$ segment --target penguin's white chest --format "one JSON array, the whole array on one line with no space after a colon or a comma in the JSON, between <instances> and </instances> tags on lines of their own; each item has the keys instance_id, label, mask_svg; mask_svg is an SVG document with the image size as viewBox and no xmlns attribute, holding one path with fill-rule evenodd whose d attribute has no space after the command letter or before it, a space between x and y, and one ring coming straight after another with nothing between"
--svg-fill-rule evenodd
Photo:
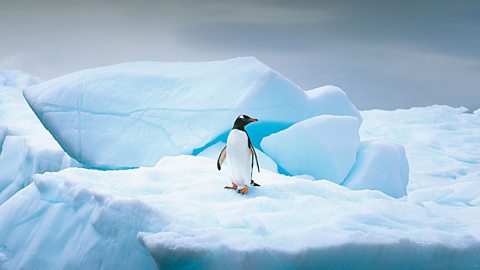
<instances>
[{"instance_id":1,"label":"penguin's white chest","mask_svg":"<svg viewBox=\"0 0 480 270\"><path fill-rule=\"evenodd\" d=\"M231 181L240 187L242 187L249 183L251 179L251 153L248 147L248 138L246 132L237 129L233 129L230 133L227 139L227 154L226 158L228 163L228 169L229 167Z\"/></svg>"}]
</instances>

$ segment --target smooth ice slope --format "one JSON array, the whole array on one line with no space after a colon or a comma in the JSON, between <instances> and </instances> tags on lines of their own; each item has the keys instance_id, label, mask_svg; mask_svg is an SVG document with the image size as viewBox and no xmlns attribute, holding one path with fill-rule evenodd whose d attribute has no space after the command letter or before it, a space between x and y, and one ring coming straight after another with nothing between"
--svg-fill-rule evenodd
<instances>
[{"instance_id":1,"label":"smooth ice slope","mask_svg":"<svg viewBox=\"0 0 480 270\"><path fill-rule=\"evenodd\" d=\"M357 154L357 160L354 166L350 172L343 185L351 189L364 189L379 190L390 196L397 198L407 195L406 190L408 182L408 175L409 171L408 162L405 155L405 151L402 146L392 143L372 140L362 142Z\"/></svg>"},{"instance_id":2,"label":"smooth ice slope","mask_svg":"<svg viewBox=\"0 0 480 270\"><path fill-rule=\"evenodd\" d=\"M24 95L41 121L66 151L77 160L89 166L103 168L121 168L154 165L162 156L188 154L214 140L232 127L234 119L240 114L247 114L260 120L259 124L283 127L319 114L351 115L361 120L360 114L340 89L331 87L305 92L289 80L252 57L247 57L214 62L178 63L145 62L129 63L80 71L42 83L24 90ZM255 143L262 138L251 138Z\"/></svg>"},{"instance_id":3,"label":"smooth ice slope","mask_svg":"<svg viewBox=\"0 0 480 270\"><path fill-rule=\"evenodd\" d=\"M291 175L310 175L318 179L326 179L338 184L342 183L355 162L356 158L356 152L360 143L359 135L358 131L359 127L359 123L356 118L348 116L336 116L322 115L305 120L277 133L271 135L263 139L261 143L262 148L268 156L272 157L274 161Z\"/></svg>"},{"instance_id":4,"label":"smooth ice slope","mask_svg":"<svg viewBox=\"0 0 480 270\"><path fill-rule=\"evenodd\" d=\"M46 171L57 171L63 168L77 164L64 152L53 138L37 119L24 99L21 90L13 87L0 87L0 205L21 189L30 183L32 175L36 173L42 173ZM20 86L25 86L26 82L36 81L36 79L28 79L27 75L23 74L19 75L16 77L8 79L9 85L18 86L12 83L20 81ZM0 71L0 74L10 74L6 71Z\"/></svg>"},{"instance_id":5,"label":"smooth ice slope","mask_svg":"<svg viewBox=\"0 0 480 270\"><path fill-rule=\"evenodd\" d=\"M100 171L74 168L35 176L34 183L17 194L0 208L0 253L4 254L3 265L8 269L69 269L81 267L115 269L154 269L154 261L160 269L226 269L276 269L328 269L342 267L353 269L410 269L415 268L474 269L480 266L480 217L478 213L479 202L461 206L403 199L394 199L380 192L364 190L354 191L327 181L314 181L280 175L265 171L260 176L261 187L251 189L249 194L242 196L231 190L224 190L227 174L216 170L215 159L191 156L165 157L155 167L118 171Z\"/></svg>"}]
</instances>

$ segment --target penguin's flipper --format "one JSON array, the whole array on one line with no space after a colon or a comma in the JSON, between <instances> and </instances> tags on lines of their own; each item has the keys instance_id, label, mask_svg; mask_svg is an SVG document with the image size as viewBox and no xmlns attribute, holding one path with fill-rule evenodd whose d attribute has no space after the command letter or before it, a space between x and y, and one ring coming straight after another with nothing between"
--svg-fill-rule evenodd
<instances>
[{"instance_id":1,"label":"penguin's flipper","mask_svg":"<svg viewBox=\"0 0 480 270\"><path fill-rule=\"evenodd\" d=\"M248 146L252 154L252 169L253 171L254 162L254 158L255 160L257 165L257 169L259 173L260 171L259 164L255 149L252 143L251 142L250 138L248 136Z\"/></svg>"},{"instance_id":2,"label":"penguin's flipper","mask_svg":"<svg viewBox=\"0 0 480 270\"><path fill-rule=\"evenodd\" d=\"M221 170L221 167L226 157L227 152L226 150L226 146L225 146L220 153L217 161L217 169L220 170Z\"/></svg>"}]
</instances>

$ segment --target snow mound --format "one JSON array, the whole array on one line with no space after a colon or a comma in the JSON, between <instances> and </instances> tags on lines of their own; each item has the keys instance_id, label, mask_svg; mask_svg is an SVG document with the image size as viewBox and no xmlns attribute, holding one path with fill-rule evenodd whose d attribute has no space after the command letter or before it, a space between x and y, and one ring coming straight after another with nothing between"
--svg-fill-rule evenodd
<instances>
[{"instance_id":1,"label":"snow mound","mask_svg":"<svg viewBox=\"0 0 480 270\"><path fill-rule=\"evenodd\" d=\"M317 111L320 116L320 114L329 115L349 116L353 116L357 118L361 125L362 119L360 114L354 105L350 101L348 97L344 91L338 87L330 85L328 85L306 91L306 94L310 102L309 104L313 107L308 110ZM343 106L339 106L340 103Z\"/></svg>"},{"instance_id":2,"label":"snow mound","mask_svg":"<svg viewBox=\"0 0 480 270\"><path fill-rule=\"evenodd\" d=\"M10 87L22 89L26 87L34 85L39 83L42 81L38 78L18 70L1 70L0 68L0 87Z\"/></svg>"},{"instance_id":3,"label":"snow mound","mask_svg":"<svg viewBox=\"0 0 480 270\"><path fill-rule=\"evenodd\" d=\"M169 155L189 154L215 140L230 129L235 118L240 114L247 114L260 119L261 123L276 131L299 121L321 114L332 114L351 115L361 120L360 114L340 89L331 87L306 92L278 73L251 56L222 61L186 63L136 62L84 70L47 81L24 90L25 97L41 121L70 156L88 166L99 168L124 168L154 165L161 157ZM268 134L254 132L251 136L255 144Z\"/></svg>"},{"instance_id":4,"label":"snow mound","mask_svg":"<svg viewBox=\"0 0 480 270\"><path fill-rule=\"evenodd\" d=\"M36 173L42 173L48 171L57 171L66 167L77 165L61 148L53 138L37 119L22 96L21 90L9 87L0 87L0 205L8 199L18 191L30 183L32 175Z\"/></svg>"},{"instance_id":5,"label":"snow mound","mask_svg":"<svg viewBox=\"0 0 480 270\"><path fill-rule=\"evenodd\" d=\"M480 264L480 230L480 218L476 207L455 207L433 203L420 204L415 201L393 199L377 191L362 190L354 191L327 181L312 181L265 171L258 180L263 186L252 189L245 197L223 187L228 180L227 173L217 171L214 159L192 156L165 157L154 167L117 171L100 171L75 168L35 176L33 183L0 206L0 241L4 255L2 264L7 268L28 269L32 268L55 269L77 268L140 269L224 269L227 264L229 269L330 268L341 265L350 268L447 268L471 268Z\"/></svg>"},{"instance_id":6,"label":"snow mound","mask_svg":"<svg viewBox=\"0 0 480 270\"><path fill-rule=\"evenodd\" d=\"M291 175L310 175L318 179L326 179L338 184L342 183L355 162L356 158L356 152L360 144L358 129L360 124L356 118L348 116L336 116L322 115L305 120L293 125L287 129L271 135L263 139L261 143L262 149L268 156L272 157L274 161Z\"/></svg>"},{"instance_id":7,"label":"snow mound","mask_svg":"<svg viewBox=\"0 0 480 270\"><path fill-rule=\"evenodd\" d=\"M260 150L256 148L255 148L260 168L262 169L266 169L273 172L278 172L278 168L276 164L273 160ZM219 155L219 154L225 146L226 144L222 142L217 142L217 143L205 149L205 150L198 154L198 156L202 156L210 158L217 160ZM255 163L254 170L254 175L257 174L256 164ZM228 162L226 159L223 166L227 166L228 168Z\"/></svg>"},{"instance_id":8,"label":"snow mound","mask_svg":"<svg viewBox=\"0 0 480 270\"><path fill-rule=\"evenodd\" d=\"M374 110L361 112L364 119L360 132L362 139L371 140L387 140L404 146L410 169L407 191L409 200L416 201L420 203L432 203L459 207L480 205L480 150L480 136L480 113L468 113L468 109L437 105L428 107L386 111Z\"/></svg>"},{"instance_id":9,"label":"snow mound","mask_svg":"<svg viewBox=\"0 0 480 270\"><path fill-rule=\"evenodd\" d=\"M406 190L408 182L408 162L405 155L405 151L403 147L399 145L387 142L379 141L366 141L361 143L360 147L357 153L357 160L354 166L350 172L343 185L351 189L364 189L379 190L390 196L397 198L407 195Z\"/></svg>"}]
</instances>

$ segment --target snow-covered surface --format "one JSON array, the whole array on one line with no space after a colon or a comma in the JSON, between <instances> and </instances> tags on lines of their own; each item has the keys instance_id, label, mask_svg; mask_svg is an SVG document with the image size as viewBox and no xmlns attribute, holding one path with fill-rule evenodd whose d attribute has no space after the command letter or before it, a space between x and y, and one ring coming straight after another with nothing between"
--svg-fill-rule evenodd
<instances>
[{"instance_id":1,"label":"snow-covered surface","mask_svg":"<svg viewBox=\"0 0 480 270\"><path fill-rule=\"evenodd\" d=\"M356 163L350 172L343 185L352 189L364 189L379 190L390 196L398 198L407 195L406 189L409 179L408 175L409 171L408 161L407 161L404 148L400 145L382 141L371 140L362 142L358 150Z\"/></svg>"},{"instance_id":2,"label":"snow-covered surface","mask_svg":"<svg viewBox=\"0 0 480 270\"><path fill-rule=\"evenodd\" d=\"M361 139L374 139L387 140L404 146L410 169L410 178L407 188L409 200L423 201L458 206L479 206L480 199L480 109L473 114L464 108L453 108L446 106L433 106L422 108L412 108L407 110L385 111L375 110L361 112L365 120L360 130Z\"/></svg>"},{"instance_id":3,"label":"snow-covered surface","mask_svg":"<svg viewBox=\"0 0 480 270\"><path fill-rule=\"evenodd\" d=\"M233 191L223 189L229 176L216 170L215 159L191 156L165 157L155 167L120 171L99 171L76 168L35 176L33 184L20 192L0 207L0 241L9 254L4 263L6 267L29 268L39 265L49 269L61 269L84 265L94 268L100 267L122 269L140 268L153 270L152 257L160 269L187 269L191 267L209 269L223 269L228 264L229 269L262 268L309 268L342 266L357 268L385 267L390 268L428 267L441 268L480 266L480 228L479 203L461 206L405 199L394 199L377 191L354 191L327 181L314 181L286 176L264 171L258 180L263 187L252 188L248 195L242 196Z\"/></svg>"},{"instance_id":4,"label":"snow-covered surface","mask_svg":"<svg viewBox=\"0 0 480 270\"><path fill-rule=\"evenodd\" d=\"M46 171L57 171L63 168L71 166L77 163L68 157L49 133L44 128L35 116L24 99L20 89L8 86L9 87L0 87L0 205L4 202L18 191L30 183L32 175L36 173L42 173ZM23 87L29 82L36 82L35 78L29 78L26 74L13 72L16 77L11 78L6 76L7 74L12 75L7 71L0 70L0 75L5 75L4 80L8 81L10 86ZM16 82L20 84L13 84Z\"/></svg>"},{"instance_id":5,"label":"snow-covered surface","mask_svg":"<svg viewBox=\"0 0 480 270\"><path fill-rule=\"evenodd\" d=\"M123 168L154 165L161 157L169 155L190 154L196 149L216 140L233 126L233 120L240 114L247 114L260 120L258 124L278 130L297 122L320 114L351 115L361 120L360 114L340 88L328 86L306 92L283 76L252 57L246 57L214 62L144 62L128 63L80 71L44 82L24 90L25 97L42 122L70 156L88 166L99 168ZM251 135L254 144L267 134L255 133Z\"/></svg>"},{"instance_id":6,"label":"snow-covered surface","mask_svg":"<svg viewBox=\"0 0 480 270\"><path fill-rule=\"evenodd\" d=\"M154 263L147 251L136 240L137 231L148 231L147 226L154 224L162 227L167 221L159 213L137 200L120 196L113 199L94 190L98 187L91 186L90 190L84 190L68 181L44 182L37 180L0 206L0 252L4 252L4 259L0 261L0 269L154 269Z\"/></svg>"},{"instance_id":7,"label":"snow-covered surface","mask_svg":"<svg viewBox=\"0 0 480 270\"><path fill-rule=\"evenodd\" d=\"M355 162L356 158L356 153L360 143L359 132L359 123L356 118L348 116L337 116L324 115L313 117L295 124L284 130L273 134L263 139L261 143L262 149L280 166L292 175L310 175L318 179L326 179L339 184L342 183Z\"/></svg>"}]
</instances>

